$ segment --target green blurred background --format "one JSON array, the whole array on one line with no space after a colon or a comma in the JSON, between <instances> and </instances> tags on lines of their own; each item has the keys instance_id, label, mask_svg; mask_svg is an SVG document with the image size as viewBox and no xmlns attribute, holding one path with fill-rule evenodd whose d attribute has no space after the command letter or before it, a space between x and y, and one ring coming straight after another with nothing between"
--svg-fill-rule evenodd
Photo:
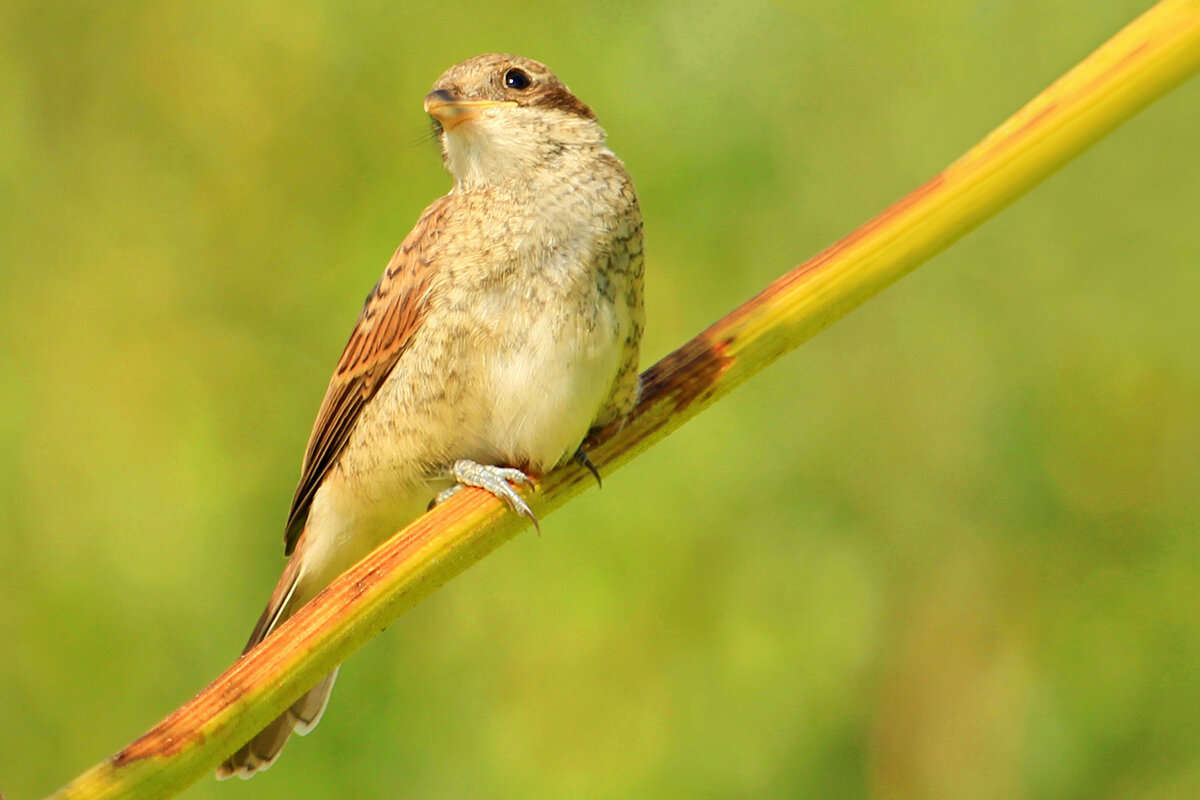
<instances>
[{"instance_id":1,"label":"green blurred background","mask_svg":"<svg viewBox=\"0 0 1200 800\"><path fill-rule=\"evenodd\" d=\"M319 731L289 745L276 768L249 783L202 780L188 798L584 797L1198 798L1200 793L1200 82L1168 96L1013 207L543 524L544 536L523 535L423 603L350 660ZM281 568L281 529L312 418L362 299L422 207L449 187L420 106L424 92L444 67L482 51L509 50L547 61L597 112L640 189L647 230L647 366L768 282L929 177L1147 6L1148 2L685 2L537 4L4 0L0 17L0 789L12 800L43 795L140 734L233 661Z\"/></svg>"}]
</instances>

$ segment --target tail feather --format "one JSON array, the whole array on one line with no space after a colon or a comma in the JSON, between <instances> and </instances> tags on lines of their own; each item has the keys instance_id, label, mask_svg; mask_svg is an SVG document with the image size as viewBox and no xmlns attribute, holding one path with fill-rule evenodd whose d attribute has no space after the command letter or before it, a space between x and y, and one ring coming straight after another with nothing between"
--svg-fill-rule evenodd
<instances>
[{"instance_id":1,"label":"tail feather","mask_svg":"<svg viewBox=\"0 0 1200 800\"><path fill-rule=\"evenodd\" d=\"M292 732L302 735L309 733L320 720L328 704L337 673L335 669L235 753L228 758L217 770L217 779L222 780L235 776L247 780L261 770L266 770L274 763Z\"/></svg>"},{"instance_id":2,"label":"tail feather","mask_svg":"<svg viewBox=\"0 0 1200 800\"><path fill-rule=\"evenodd\" d=\"M301 574L299 552L288 561L267 605L259 618L242 652L246 653L266 638L269 633L309 599L298 593Z\"/></svg>"},{"instance_id":3,"label":"tail feather","mask_svg":"<svg viewBox=\"0 0 1200 800\"><path fill-rule=\"evenodd\" d=\"M290 707L288 714L293 720L293 731L302 736L309 734L317 726L327 707L338 672L336 668L328 674L311 690Z\"/></svg>"},{"instance_id":4,"label":"tail feather","mask_svg":"<svg viewBox=\"0 0 1200 800\"><path fill-rule=\"evenodd\" d=\"M268 769L278 757L292 731L305 736L318 724L328 704L337 673L336 669L325 677L218 767L216 775L221 781L235 775L243 779L250 779L257 771ZM243 652L247 652L268 636L272 631L305 603L315 591L301 586L300 553L299 548L288 563L263 613L260 617Z\"/></svg>"}]
</instances>

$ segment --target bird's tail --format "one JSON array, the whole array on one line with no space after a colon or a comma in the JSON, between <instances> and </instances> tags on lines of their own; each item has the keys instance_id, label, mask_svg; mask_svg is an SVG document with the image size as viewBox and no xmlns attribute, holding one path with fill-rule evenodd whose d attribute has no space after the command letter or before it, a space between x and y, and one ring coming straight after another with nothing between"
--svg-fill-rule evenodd
<instances>
[{"instance_id":1,"label":"bird's tail","mask_svg":"<svg viewBox=\"0 0 1200 800\"><path fill-rule=\"evenodd\" d=\"M292 732L305 735L315 728L327 706L337 674L336 668L218 767L216 774L218 779L226 779L235 775L243 779L250 779L257 771L267 769L275 761ZM300 552L296 552L289 561L264 611L255 627L243 652L247 652L268 636L270 632L307 602L322 587L308 588L302 578Z\"/></svg>"}]
</instances>

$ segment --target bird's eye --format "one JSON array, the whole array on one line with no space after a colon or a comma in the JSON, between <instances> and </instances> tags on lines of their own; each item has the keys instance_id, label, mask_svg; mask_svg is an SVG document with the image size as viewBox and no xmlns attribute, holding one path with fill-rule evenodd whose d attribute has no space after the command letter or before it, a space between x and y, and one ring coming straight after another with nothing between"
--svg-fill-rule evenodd
<instances>
[{"instance_id":1,"label":"bird's eye","mask_svg":"<svg viewBox=\"0 0 1200 800\"><path fill-rule=\"evenodd\" d=\"M531 85L532 81L531 77L523 70L514 68L509 70L505 73L503 78L505 86L518 91L526 89Z\"/></svg>"}]
</instances>

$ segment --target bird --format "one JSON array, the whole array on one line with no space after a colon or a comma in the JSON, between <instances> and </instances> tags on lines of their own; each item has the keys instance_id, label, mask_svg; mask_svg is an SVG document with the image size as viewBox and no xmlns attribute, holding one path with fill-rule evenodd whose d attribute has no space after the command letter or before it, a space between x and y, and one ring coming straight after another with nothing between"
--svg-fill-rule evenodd
<instances>
[{"instance_id":1,"label":"bird","mask_svg":"<svg viewBox=\"0 0 1200 800\"><path fill-rule=\"evenodd\" d=\"M644 326L642 216L633 183L622 161L610 149L594 112L542 63L528 58L489 52L446 69L424 99L453 187L424 210L369 293L324 395L303 458L301 474L285 527L286 566L246 646L246 653L350 566L424 511L464 487L477 487L503 500L513 511L538 521L516 488L575 458L599 476L582 446L591 431L627 419L637 402L639 348ZM219 766L217 778L250 777L273 764L291 733L306 734L317 725L330 699L336 668Z\"/></svg>"}]
</instances>

